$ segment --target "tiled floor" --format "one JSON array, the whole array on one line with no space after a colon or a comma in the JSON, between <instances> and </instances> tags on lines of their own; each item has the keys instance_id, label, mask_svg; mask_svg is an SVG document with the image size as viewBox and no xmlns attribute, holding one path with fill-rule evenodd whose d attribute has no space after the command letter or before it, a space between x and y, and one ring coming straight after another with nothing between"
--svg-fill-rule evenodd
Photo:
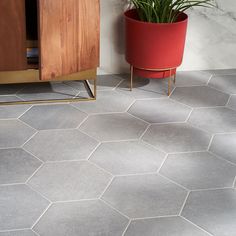
<instances>
[{"instance_id":1,"label":"tiled floor","mask_svg":"<svg viewBox=\"0 0 236 236\"><path fill-rule=\"evenodd\" d=\"M155 236L236 236L236 70L206 72L178 72L177 83L169 99L166 95L167 81L140 79L136 79L133 92L128 89L127 76L98 76L98 100L94 102L84 102L69 104L4 106L0 107L0 236ZM80 82L67 82L68 83L41 84L37 90L33 85L0 86L0 101L25 100L35 98L63 98L67 96L84 96L85 92Z\"/></svg>"}]
</instances>

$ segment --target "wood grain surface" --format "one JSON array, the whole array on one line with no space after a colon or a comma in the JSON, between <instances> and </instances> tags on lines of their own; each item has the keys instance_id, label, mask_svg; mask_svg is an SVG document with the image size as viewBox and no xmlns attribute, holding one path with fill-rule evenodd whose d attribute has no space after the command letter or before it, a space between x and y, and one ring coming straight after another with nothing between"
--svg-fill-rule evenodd
<instances>
[{"instance_id":1,"label":"wood grain surface","mask_svg":"<svg viewBox=\"0 0 236 236\"><path fill-rule=\"evenodd\" d=\"M39 27L40 59L40 78L43 80L53 79L59 76L63 76L89 69L96 68L99 63L99 0L38 0L39 16Z\"/></svg>"},{"instance_id":2,"label":"wood grain surface","mask_svg":"<svg viewBox=\"0 0 236 236\"><path fill-rule=\"evenodd\" d=\"M26 54L26 37L25 14L25 0L0 0L0 71L11 71L22 70L26 69L27 65Z\"/></svg>"}]
</instances>

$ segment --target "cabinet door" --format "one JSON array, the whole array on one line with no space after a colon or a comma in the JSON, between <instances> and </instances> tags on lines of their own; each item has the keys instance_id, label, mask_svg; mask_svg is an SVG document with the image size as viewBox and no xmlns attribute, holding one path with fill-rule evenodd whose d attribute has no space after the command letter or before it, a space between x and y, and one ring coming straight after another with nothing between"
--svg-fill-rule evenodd
<instances>
[{"instance_id":1,"label":"cabinet door","mask_svg":"<svg viewBox=\"0 0 236 236\"><path fill-rule=\"evenodd\" d=\"M25 0L0 0L0 71L7 71L22 70L26 69L27 65L26 54L26 30L25 21L26 23L25 16Z\"/></svg>"},{"instance_id":2,"label":"cabinet door","mask_svg":"<svg viewBox=\"0 0 236 236\"><path fill-rule=\"evenodd\" d=\"M96 68L99 62L99 0L38 0L39 12L39 21L40 55L40 78L43 80L51 80L59 76L63 76L89 69Z\"/></svg>"}]
</instances>

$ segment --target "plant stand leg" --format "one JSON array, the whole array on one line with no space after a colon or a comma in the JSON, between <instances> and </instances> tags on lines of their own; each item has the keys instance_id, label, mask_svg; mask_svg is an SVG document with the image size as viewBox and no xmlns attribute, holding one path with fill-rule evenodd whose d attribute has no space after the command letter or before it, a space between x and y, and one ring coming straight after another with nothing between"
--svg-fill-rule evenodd
<instances>
[{"instance_id":1,"label":"plant stand leg","mask_svg":"<svg viewBox=\"0 0 236 236\"><path fill-rule=\"evenodd\" d=\"M132 91L133 87L133 81L134 69L132 65L130 67L130 91Z\"/></svg>"},{"instance_id":2,"label":"plant stand leg","mask_svg":"<svg viewBox=\"0 0 236 236\"><path fill-rule=\"evenodd\" d=\"M171 85L172 79L171 76L168 80L168 96L170 96L171 92Z\"/></svg>"},{"instance_id":3,"label":"plant stand leg","mask_svg":"<svg viewBox=\"0 0 236 236\"><path fill-rule=\"evenodd\" d=\"M174 81L173 79L175 85L176 83L176 72L174 75Z\"/></svg>"}]
</instances>

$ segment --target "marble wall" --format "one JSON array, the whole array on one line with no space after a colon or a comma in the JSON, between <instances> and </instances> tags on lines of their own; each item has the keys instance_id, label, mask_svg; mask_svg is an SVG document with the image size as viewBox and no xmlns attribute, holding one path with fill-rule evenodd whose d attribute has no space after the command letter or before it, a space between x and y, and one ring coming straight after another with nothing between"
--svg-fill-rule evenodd
<instances>
[{"instance_id":1,"label":"marble wall","mask_svg":"<svg viewBox=\"0 0 236 236\"><path fill-rule=\"evenodd\" d=\"M217 69L221 69L236 68L236 0L215 0L217 8L211 9L207 9L199 8L188 12L189 16L189 23L186 47L183 64L180 69L183 70L194 70ZM128 66L125 61L124 56L124 42L123 38L124 34L123 27L123 20L122 13L125 8L125 2L128 0L101 0L101 64L100 73L119 73L127 71Z\"/></svg>"}]
</instances>

